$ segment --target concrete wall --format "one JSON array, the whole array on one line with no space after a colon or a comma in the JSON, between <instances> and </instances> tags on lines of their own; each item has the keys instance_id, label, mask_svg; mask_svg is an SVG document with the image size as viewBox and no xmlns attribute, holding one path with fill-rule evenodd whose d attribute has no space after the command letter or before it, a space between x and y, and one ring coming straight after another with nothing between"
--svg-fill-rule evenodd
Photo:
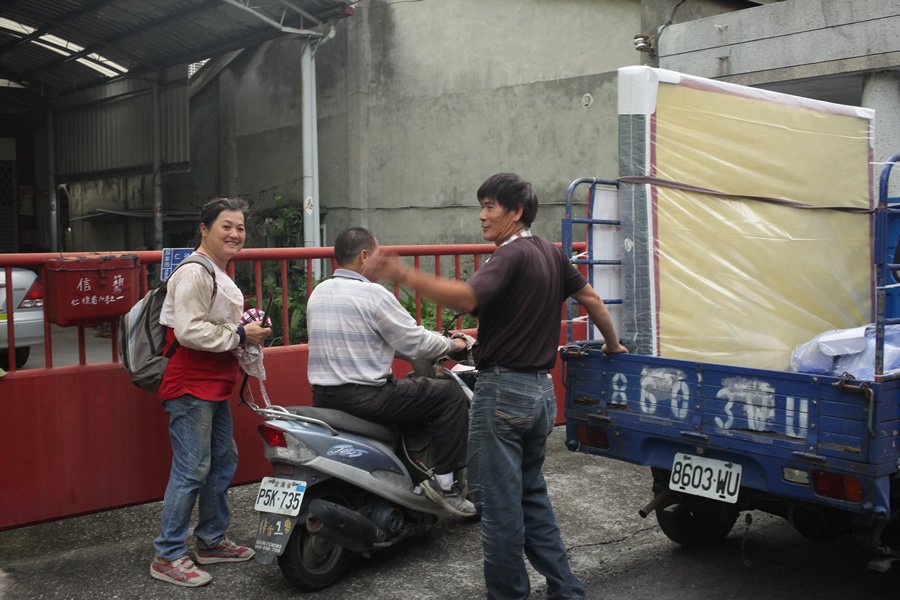
<instances>
[{"instance_id":1,"label":"concrete wall","mask_svg":"<svg viewBox=\"0 0 900 600\"><path fill-rule=\"evenodd\" d=\"M337 38L321 46L317 55L321 198L327 243L344 227L360 224L371 228L384 243L452 243L481 242L475 193L482 180L498 171L513 171L534 182L542 206L533 229L541 235L558 241L567 185L579 176L617 176L616 68L641 63L645 57L634 50L633 37L642 32L644 5L661 3L632 0L560 0L552 2L533 0L446 0L441 2L413 3L373 2L343 23ZM691 10L702 16L749 5L744 2L720 0L692 2Z\"/></svg>"},{"instance_id":2,"label":"concrete wall","mask_svg":"<svg viewBox=\"0 0 900 600\"><path fill-rule=\"evenodd\" d=\"M153 249L153 175L148 173L66 183L58 192L57 199L60 224L60 250L73 251L92 251L141 250ZM191 174L185 171L163 173L163 211L181 213L195 209L199 211L199 206L190 202L192 183ZM163 247L183 247L197 243L197 219L185 217L181 220L165 220ZM70 218L94 214L98 209L117 211L134 211L131 215L109 214L87 218ZM44 215L49 211L46 194L37 201ZM69 232L65 231L67 215L69 219ZM64 205L68 198L68 213Z\"/></svg>"},{"instance_id":3,"label":"concrete wall","mask_svg":"<svg viewBox=\"0 0 900 600\"><path fill-rule=\"evenodd\" d=\"M828 0L788 0L755 8L672 25L666 29L659 42L660 67L711 78L721 78L744 85L758 85L898 67L900 61L900 0L857 1L847 2Z\"/></svg>"},{"instance_id":4,"label":"concrete wall","mask_svg":"<svg viewBox=\"0 0 900 600\"><path fill-rule=\"evenodd\" d=\"M534 230L557 240L566 187L574 177L616 173L615 68L641 60L630 40L640 27L640 2L630 0L545 2L456 0L452 2L372 4L348 21L336 39L322 46L317 56L319 87L321 202L330 238L347 225L362 224L373 229L384 243L481 242L474 191L487 176L497 171L515 171L535 183L542 206Z\"/></svg>"},{"instance_id":5,"label":"concrete wall","mask_svg":"<svg viewBox=\"0 0 900 600\"><path fill-rule=\"evenodd\" d=\"M873 156L877 163L900 150L900 35L900 0L842 2L833 0L788 0L747 10L671 25L659 37L659 67L822 100L876 109ZM896 177L897 184L892 194L900 192L900 177ZM876 164L876 177L881 166Z\"/></svg>"},{"instance_id":6,"label":"concrete wall","mask_svg":"<svg viewBox=\"0 0 900 600\"><path fill-rule=\"evenodd\" d=\"M229 58L227 66L218 68L217 74L193 88L191 98L191 168L194 178L196 201L202 202L211 197L223 195L237 195L246 197L254 209L263 210L274 207L273 198L279 196L300 206L302 190L300 103L300 56L302 41L297 38L282 38L265 44L253 51L246 51Z\"/></svg>"},{"instance_id":7,"label":"concrete wall","mask_svg":"<svg viewBox=\"0 0 900 600\"><path fill-rule=\"evenodd\" d=\"M542 205L534 230L557 240L566 187L571 180L586 175L613 177L617 174L616 68L649 63L674 70L833 101L870 106L877 110L875 159L900 149L899 0L840 2L833 0L788 0L760 6L745 0L490 0L434 0L426 3L373 0L358 4L356 15L338 23L336 36L317 49L320 198L326 245L345 226L361 224L372 228L385 243L479 242L475 191L483 179L495 171L514 170L535 183ZM224 57L216 73L190 88L190 174L164 172L164 209L191 210L213 195L245 195L259 212L272 211L277 196L290 205L301 206L300 56L303 40L288 37ZM101 182L70 183L70 193L90 207L152 207L152 189L147 174L116 175ZM73 242L76 250L99 250L121 242L137 249L153 240L141 221L121 220L85 224ZM192 232L193 224L165 223L166 245L178 245ZM632 38L641 33L653 36L660 56L635 52ZM39 192L47 178L37 177Z\"/></svg>"},{"instance_id":8,"label":"concrete wall","mask_svg":"<svg viewBox=\"0 0 900 600\"><path fill-rule=\"evenodd\" d=\"M535 183L543 205L535 230L557 240L566 186L574 178L586 175L616 175L615 68L642 60L630 42L642 25L639 0L568 0L549 3L535 0L456 0L424 3L371 3L359 6L355 16L340 23L335 38L320 45L316 55L318 86L320 199L327 244L345 226L361 224L371 227L385 243L479 242L475 190L488 175L501 170L515 170ZM298 203L302 192L299 99L300 40L284 39L232 59L216 79L192 95L192 168L198 195L215 193L244 194L260 209L270 208L275 194Z\"/></svg>"},{"instance_id":9,"label":"concrete wall","mask_svg":"<svg viewBox=\"0 0 900 600\"><path fill-rule=\"evenodd\" d=\"M665 33L666 28L675 23L683 23L721 14L733 12L758 6L761 2L737 0L707 0L703 2L686 2L682 0L651 0L641 2L641 34L652 37L654 46L659 46ZM647 62L649 66L657 66L652 55L648 54Z\"/></svg>"},{"instance_id":10,"label":"concrete wall","mask_svg":"<svg viewBox=\"0 0 900 600\"><path fill-rule=\"evenodd\" d=\"M370 227L385 244L405 244L481 242L475 190L489 174L514 170L534 183L542 204L534 231L558 241L567 185L579 176L617 176L616 69L646 61L647 55L634 51L633 36L673 19L700 17L754 5L740 0L696 0L675 11L678 1L595 0L450 0L399 3L375 0L358 5L356 15L339 23L334 39L323 42L316 51L320 196L325 245L342 229L355 224ZM301 201L300 60L302 40L285 38L225 59L216 74L192 91L192 169L198 196L226 193L246 196L259 211L271 210L275 195L298 207Z\"/></svg>"},{"instance_id":11,"label":"concrete wall","mask_svg":"<svg viewBox=\"0 0 900 600\"><path fill-rule=\"evenodd\" d=\"M84 215L94 209L125 210L152 206L152 176L131 176L68 184L63 192L56 194L61 211L67 195L70 216ZM152 220L129 218L111 215L93 218L70 221L71 236L65 245L71 250L86 251L103 251L124 249L149 249L148 240L152 240ZM65 222L60 222L60 234L64 235Z\"/></svg>"},{"instance_id":12,"label":"concrete wall","mask_svg":"<svg viewBox=\"0 0 900 600\"><path fill-rule=\"evenodd\" d=\"M498 170L516 170L535 180L546 207L561 200L569 179L615 167L616 146L599 140L615 140L613 69L640 58L630 46L631 33L639 28L639 1L622 0L606 3L601 11L593 1L561 2L562 10L535 2L497 1L488 5L470 0L414 5L373 3L339 25L337 37L317 50L320 198L327 243L345 226L363 224L373 228L385 243L478 242L474 190L487 175ZM283 39L237 57L212 82L192 96L192 169L198 193L245 194L260 210L270 209L277 194L298 206L302 195L300 131L300 39ZM558 220L549 209L541 217L550 224L546 233L558 237ZM592 94L594 105L584 108L583 95Z\"/></svg>"}]
</instances>

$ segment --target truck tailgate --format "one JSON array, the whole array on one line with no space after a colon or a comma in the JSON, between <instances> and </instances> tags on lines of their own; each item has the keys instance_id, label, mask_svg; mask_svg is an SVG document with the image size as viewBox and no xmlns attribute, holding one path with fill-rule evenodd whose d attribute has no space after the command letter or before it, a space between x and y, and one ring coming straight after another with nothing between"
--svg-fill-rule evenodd
<instances>
[{"instance_id":1,"label":"truck tailgate","mask_svg":"<svg viewBox=\"0 0 900 600\"><path fill-rule=\"evenodd\" d=\"M665 444L670 450L679 444L740 453L761 453L784 460L826 464L876 476L896 472L898 455L896 381L877 383L853 381L843 387L837 378L787 372L760 370L636 355L605 356L597 347L573 346L563 349L567 386L566 415L567 423L602 423L610 433L609 448L599 453L650 466L667 467L653 457L654 445Z\"/></svg>"}]
</instances>

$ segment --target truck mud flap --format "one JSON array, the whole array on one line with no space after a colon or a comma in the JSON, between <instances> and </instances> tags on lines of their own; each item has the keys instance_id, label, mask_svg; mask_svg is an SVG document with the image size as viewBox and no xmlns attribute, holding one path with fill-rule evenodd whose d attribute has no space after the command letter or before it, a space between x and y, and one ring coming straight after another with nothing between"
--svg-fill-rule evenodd
<instances>
[{"instance_id":1,"label":"truck mud flap","mask_svg":"<svg viewBox=\"0 0 900 600\"><path fill-rule=\"evenodd\" d=\"M254 548L256 552L255 558L258 563L266 565L270 564L284 552L291 534L295 526L303 525L299 518L271 513L261 513Z\"/></svg>"}]
</instances>

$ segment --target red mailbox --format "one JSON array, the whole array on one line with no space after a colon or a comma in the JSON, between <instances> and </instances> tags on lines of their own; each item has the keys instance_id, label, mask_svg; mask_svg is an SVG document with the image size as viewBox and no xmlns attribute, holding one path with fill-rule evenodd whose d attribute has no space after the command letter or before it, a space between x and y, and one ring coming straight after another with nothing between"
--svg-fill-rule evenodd
<instances>
[{"instance_id":1,"label":"red mailbox","mask_svg":"<svg viewBox=\"0 0 900 600\"><path fill-rule=\"evenodd\" d=\"M45 281L44 286L45 304L44 309L50 322L63 326L92 324L112 320L129 311L139 298L139 278L140 268L138 257L134 255L104 255L94 257L56 258L45 261Z\"/></svg>"}]
</instances>

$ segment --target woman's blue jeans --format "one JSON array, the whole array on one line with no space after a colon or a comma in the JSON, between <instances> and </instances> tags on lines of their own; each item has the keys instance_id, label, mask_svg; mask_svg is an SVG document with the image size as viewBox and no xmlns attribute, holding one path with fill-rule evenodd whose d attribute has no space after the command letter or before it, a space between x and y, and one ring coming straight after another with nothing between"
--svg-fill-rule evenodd
<instances>
[{"instance_id":1,"label":"woman's blue jeans","mask_svg":"<svg viewBox=\"0 0 900 600\"><path fill-rule=\"evenodd\" d=\"M230 522L230 507L227 493L237 466L237 448L232 436L233 424L228 401L206 401L188 395L165 401L164 406L169 415L169 431L173 454L173 458L163 504L160 534L154 543L156 555L167 560L173 560L186 555L188 551L186 540L195 503L199 500L199 515L194 534L198 541L207 546L215 546L224 537Z\"/></svg>"},{"instance_id":2,"label":"woman's blue jeans","mask_svg":"<svg viewBox=\"0 0 900 600\"><path fill-rule=\"evenodd\" d=\"M547 598L584 598L585 589L582 583L571 571L542 472L547 439L555 423L556 403L553 382L547 371L533 372L509 371L501 368L482 371L478 376L470 416L468 479L474 502L480 507L485 579L488 600L526 600L530 594L529 580L523 556L527 557L532 566L547 579Z\"/></svg>"}]
</instances>

